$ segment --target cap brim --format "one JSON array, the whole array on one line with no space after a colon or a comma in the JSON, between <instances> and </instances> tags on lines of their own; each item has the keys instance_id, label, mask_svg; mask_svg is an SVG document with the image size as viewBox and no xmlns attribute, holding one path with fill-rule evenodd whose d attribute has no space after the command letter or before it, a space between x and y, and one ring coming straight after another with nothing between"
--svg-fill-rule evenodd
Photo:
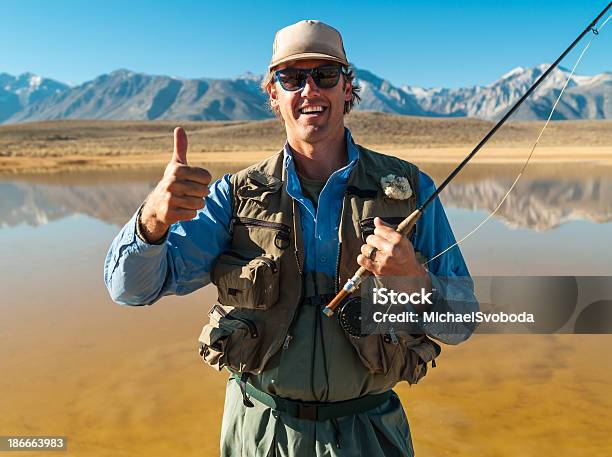
<instances>
[{"instance_id":1,"label":"cap brim","mask_svg":"<svg viewBox=\"0 0 612 457\"><path fill-rule=\"evenodd\" d=\"M301 53L299 54L291 55L274 62L271 62L269 66L269 70L271 70L275 67L283 63L291 61L295 61L313 59L320 59L327 60L340 63L349 66L348 62L344 59L326 54L320 53Z\"/></svg>"}]
</instances>

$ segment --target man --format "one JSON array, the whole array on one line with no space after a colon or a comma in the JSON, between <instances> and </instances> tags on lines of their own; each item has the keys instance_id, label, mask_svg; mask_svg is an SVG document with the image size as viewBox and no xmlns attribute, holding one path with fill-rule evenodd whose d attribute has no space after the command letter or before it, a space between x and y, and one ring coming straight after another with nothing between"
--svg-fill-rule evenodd
<instances>
[{"instance_id":1,"label":"man","mask_svg":"<svg viewBox=\"0 0 612 457\"><path fill-rule=\"evenodd\" d=\"M426 336L391 330L357 337L349 335L334 318L325 317L321 310L361 264L379 278L419 278L427 291L442 286L439 277L470 277L458 247L428 264L430 272L416 259L431 258L455 241L438 199L423 215L409 239L391 228L434 191L432 180L409 163L367 150L354 143L350 131L344 127L344 117L359 98L339 32L320 21L303 21L280 30L275 37L272 59L263 85L271 107L284 124L288 140L280 153L233 175L227 175L210 185L210 173L187 163L187 136L181 128L176 128L174 152L161 181L114 240L105 262L105 281L112 298L119 303L133 305L151 304L166 294L188 294L212 281L217 287L220 301L210 310L210 320L200 336L200 354L212 367L229 370L220 449L223 456L414 455L407 420L398 397L391 389L398 381L418 382L439 352L439 346ZM422 326L425 332L443 342L457 344L469 335ZM387 194L381 183L391 175L405 184L404 195ZM445 301L438 297L433 305L416 306L416 311L434 310Z\"/></svg>"}]
</instances>

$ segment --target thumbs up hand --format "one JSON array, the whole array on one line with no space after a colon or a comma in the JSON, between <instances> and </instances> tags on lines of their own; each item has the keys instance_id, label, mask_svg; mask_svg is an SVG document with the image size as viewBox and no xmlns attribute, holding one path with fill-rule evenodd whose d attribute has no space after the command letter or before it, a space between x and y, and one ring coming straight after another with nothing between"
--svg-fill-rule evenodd
<instances>
[{"instance_id":1,"label":"thumbs up hand","mask_svg":"<svg viewBox=\"0 0 612 457\"><path fill-rule=\"evenodd\" d=\"M187 221L195 218L197 211L205 206L205 198L209 192L208 185L211 181L211 174L204 168L189 166L187 162L187 149L188 145L187 136L183 128L177 127L174 131L174 149L171 160L166 167L163 177L154 190L148 196L143 207L139 221L141 234L150 242L155 242L164 236L170 225L179 221Z\"/></svg>"}]
</instances>

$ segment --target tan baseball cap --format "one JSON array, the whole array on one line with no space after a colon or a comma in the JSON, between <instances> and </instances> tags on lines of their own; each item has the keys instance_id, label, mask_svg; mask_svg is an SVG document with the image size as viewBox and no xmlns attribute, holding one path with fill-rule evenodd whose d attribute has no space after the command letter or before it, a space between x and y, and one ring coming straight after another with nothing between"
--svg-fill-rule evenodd
<instances>
[{"instance_id":1,"label":"tan baseball cap","mask_svg":"<svg viewBox=\"0 0 612 457\"><path fill-rule=\"evenodd\" d=\"M349 65L345 52L341 35L335 28L317 20L304 20L286 27L278 31L275 36L271 61L269 65L270 70L280 64L292 60L319 59L331 60L345 65Z\"/></svg>"}]
</instances>

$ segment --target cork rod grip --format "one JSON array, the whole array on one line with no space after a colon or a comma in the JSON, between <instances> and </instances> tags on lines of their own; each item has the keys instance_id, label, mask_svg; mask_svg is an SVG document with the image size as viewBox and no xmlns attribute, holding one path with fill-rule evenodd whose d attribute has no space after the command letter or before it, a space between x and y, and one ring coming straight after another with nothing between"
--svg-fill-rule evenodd
<instances>
[{"instance_id":1,"label":"cork rod grip","mask_svg":"<svg viewBox=\"0 0 612 457\"><path fill-rule=\"evenodd\" d=\"M416 224L417 221L422 214L420 209L417 209L402 221L395 230L403 235L407 235L413 228Z\"/></svg>"}]
</instances>

